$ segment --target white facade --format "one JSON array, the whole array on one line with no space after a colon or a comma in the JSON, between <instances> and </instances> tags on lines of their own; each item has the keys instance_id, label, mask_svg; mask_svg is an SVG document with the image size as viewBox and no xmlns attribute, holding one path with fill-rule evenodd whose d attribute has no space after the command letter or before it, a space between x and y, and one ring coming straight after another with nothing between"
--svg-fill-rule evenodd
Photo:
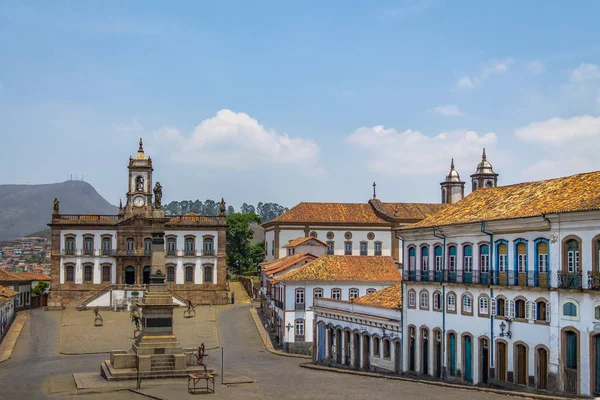
<instances>
[{"instance_id":1,"label":"white facade","mask_svg":"<svg viewBox=\"0 0 600 400\"><path fill-rule=\"evenodd\" d=\"M315 314L315 340L313 348L313 361L352 368L393 373L401 373L401 311L397 309L384 308L323 298L319 298L314 301L313 309Z\"/></svg>"},{"instance_id":2,"label":"white facade","mask_svg":"<svg viewBox=\"0 0 600 400\"><path fill-rule=\"evenodd\" d=\"M15 317L15 311L16 307L15 304L16 298L9 298L4 303L0 304L0 343L2 338L6 335L11 324Z\"/></svg>"},{"instance_id":3,"label":"white facade","mask_svg":"<svg viewBox=\"0 0 600 400\"><path fill-rule=\"evenodd\" d=\"M397 248L401 248L399 239L393 239L395 233L389 228L383 228L380 226L362 226L359 228L355 226L312 226L308 225L308 230L313 236L326 243L333 242L333 253L329 252L328 254L339 255L346 255L346 242L351 243L351 255L361 255L361 248L361 243L366 243L366 253L362 255L375 255L392 256L392 241L396 242ZM287 249L283 247L292 240L306 236L306 226L282 226L278 232L279 237L278 242L278 253L276 252L275 227L267 228L265 232L265 238L266 260L270 260L283 257L287 255ZM376 246L381 246L381 254L376 254Z\"/></svg>"},{"instance_id":4,"label":"white facade","mask_svg":"<svg viewBox=\"0 0 600 400\"><path fill-rule=\"evenodd\" d=\"M424 228L399 232L404 240L404 287L403 330L405 335L403 368L405 372L430 375L450 380L454 379L476 384L492 381L496 384L511 386L517 385L587 396L600 392L600 383L594 379L600 368L600 360L595 355L600 343L599 329L600 317L600 212L590 211L483 223L448 226L436 229ZM505 328L503 337L500 326L503 322ZM510 328L511 337L505 336ZM506 306L499 307L501 300Z\"/></svg>"},{"instance_id":5,"label":"white facade","mask_svg":"<svg viewBox=\"0 0 600 400\"><path fill-rule=\"evenodd\" d=\"M313 340L313 327L314 313L311 308L316 295L325 298L331 298L339 296L340 300L350 300L351 289L353 294L357 293L359 297L391 285L396 282L341 281L323 281L301 282L288 281L288 282L276 284L270 303L273 315L279 326L279 337L287 348L293 347L293 343L309 346ZM301 320L304 327L304 334L296 334L296 323Z\"/></svg>"}]
</instances>

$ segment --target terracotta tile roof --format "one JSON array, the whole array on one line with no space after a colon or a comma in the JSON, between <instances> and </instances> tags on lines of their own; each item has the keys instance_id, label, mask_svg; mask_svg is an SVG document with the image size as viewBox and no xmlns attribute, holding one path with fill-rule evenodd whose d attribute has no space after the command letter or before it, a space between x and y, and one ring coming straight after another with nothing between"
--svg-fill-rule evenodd
<instances>
[{"instance_id":1,"label":"terracotta tile roof","mask_svg":"<svg viewBox=\"0 0 600 400\"><path fill-rule=\"evenodd\" d=\"M316 238L310 237L299 237L299 238L292 240L282 247L285 248L291 248L296 247L305 243L309 241L313 240L326 247L328 247L326 243Z\"/></svg>"},{"instance_id":2,"label":"terracotta tile roof","mask_svg":"<svg viewBox=\"0 0 600 400\"><path fill-rule=\"evenodd\" d=\"M382 224L390 224L378 216L373 209L368 203L315 203L301 202L282 215L269 222L320 223L359 223Z\"/></svg>"},{"instance_id":3,"label":"terracotta tile roof","mask_svg":"<svg viewBox=\"0 0 600 400\"><path fill-rule=\"evenodd\" d=\"M395 262L391 256L353 256L327 255L319 258L279 277L275 278L278 281L321 281L325 280L330 281L401 281L401 275Z\"/></svg>"},{"instance_id":4,"label":"terracotta tile roof","mask_svg":"<svg viewBox=\"0 0 600 400\"><path fill-rule=\"evenodd\" d=\"M295 264L307 261L309 262L316 259L317 257L313 255L308 253L302 254L296 254L288 256L278 259L276 263L272 263L262 270L263 272L268 275L276 274L284 271Z\"/></svg>"},{"instance_id":5,"label":"terracotta tile roof","mask_svg":"<svg viewBox=\"0 0 600 400\"><path fill-rule=\"evenodd\" d=\"M15 274L4 271L0 271L0 282L13 281L17 281L21 280L19 279L15 276L14 277Z\"/></svg>"},{"instance_id":6,"label":"terracotta tile roof","mask_svg":"<svg viewBox=\"0 0 600 400\"><path fill-rule=\"evenodd\" d=\"M394 309L399 309L402 305L402 289L400 283L377 291L371 294L366 295L355 300L355 304L361 304L378 307Z\"/></svg>"},{"instance_id":7,"label":"terracotta tile roof","mask_svg":"<svg viewBox=\"0 0 600 400\"><path fill-rule=\"evenodd\" d=\"M421 203L385 203L381 202L382 206L387 212L390 215L395 219L422 220L430 215L434 214L445 208L447 204Z\"/></svg>"},{"instance_id":8,"label":"terracotta tile roof","mask_svg":"<svg viewBox=\"0 0 600 400\"><path fill-rule=\"evenodd\" d=\"M0 306L8 301L9 301L15 296L19 295L19 292L17 292L13 290L3 286L0 286Z\"/></svg>"},{"instance_id":9,"label":"terracotta tile roof","mask_svg":"<svg viewBox=\"0 0 600 400\"><path fill-rule=\"evenodd\" d=\"M429 227L518 218L538 216L545 214L595 210L600 210L600 170L561 178L490 188L479 189L469 195L464 199L421 221L400 229L407 230Z\"/></svg>"},{"instance_id":10,"label":"terracotta tile roof","mask_svg":"<svg viewBox=\"0 0 600 400\"><path fill-rule=\"evenodd\" d=\"M45 281L49 281L52 279L48 275L40 273L30 273L25 272L21 273L14 273L11 275L15 276L21 280L26 280Z\"/></svg>"}]
</instances>

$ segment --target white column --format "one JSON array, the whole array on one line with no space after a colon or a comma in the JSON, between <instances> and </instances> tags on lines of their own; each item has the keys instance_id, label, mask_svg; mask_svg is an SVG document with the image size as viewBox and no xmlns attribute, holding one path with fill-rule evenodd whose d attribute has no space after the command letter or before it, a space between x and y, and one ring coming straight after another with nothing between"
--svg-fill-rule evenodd
<instances>
[{"instance_id":1,"label":"white column","mask_svg":"<svg viewBox=\"0 0 600 400\"><path fill-rule=\"evenodd\" d=\"M346 355L347 357L346 351L347 343L346 332L344 331L342 331L342 363L345 364L346 364Z\"/></svg>"},{"instance_id":2,"label":"white column","mask_svg":"<svg viewBox=\"0 0 600 400\"><path fill-rule=\"evenodd\" d=\"M196 259L195 272L194 280L195 284L201 284L202 282L202 267L201 260L199 259L197 261Z\"/></svg>"},{"instance_id":3,"label":"white column","mask_svg":"<svg viewBox=\"0 0 600 400\"><path fill-rule=\"evenodd\" d=\"M328 329L327 325L325 328L325 345L324 343L325 353L324 358L326 359L330 358L329 338L330 332L329 327Z\"/></svg>"},{"instance_id":4,"label":"white column","mask_svg":"<svg viewBox=\"0 0 600 400\"><path fill-rule=\"evenodd\" d=\"M76 284L80 284L83 282L82 275L83 274L82 269L81 259L78 257L76 262L75 271L75 282Z\"/></svg>"},{"instance_id":5,"label":"white column","mask_svg":"<svg viewBox=\"0 0 600 400\"><path fill-rule=\"evenodd\" d=\"M63 260L61 256L60 263L59 274L59 278L60 284L64 284L65 282L65 274Z\"/></svg>"},{"instance_id":6,"label":"white column","mask_svg":"<svg viewBox=\"0 0 600 400\"><path fill-rule=\"evenodd\" d=\"M213 284L217 284L217 268L217 260L215 259L213 267L213 274L212 278L213 280Z\"/></svg>"},{"instance_id":7,"label":"white column","mask_svg":"<svg viewBox=\"0 0 600 400\"><path fill-rule=\"evenodd\" d=\"M183 260L180 258L177 259L176 270L176 275L175 280L176 280L175 284L183 284L184 282L184 275Z\"/></svg>"},{"instance_id":8,"label":"white column","mask_svg":"<svg viewBox=\"0 0 600 400\"><path fill-rule=\"evenodd\" d=\"M116 284L116 280L117 270L116 262L114 259L111 266L112 273L111 271L111 282L112 284Z\"/></svg>"},{"instance_id":9,"label":"white column","mask_svg":"<svg viewBox=\"0 0 600 400\"><path fill-rule=\"evenodd\" d=\"M97 259L95 259L94 263L93 278L93 282L94 284L98 284L101 283L101 274L99 260Z\"/></svg>"}]
</instances>

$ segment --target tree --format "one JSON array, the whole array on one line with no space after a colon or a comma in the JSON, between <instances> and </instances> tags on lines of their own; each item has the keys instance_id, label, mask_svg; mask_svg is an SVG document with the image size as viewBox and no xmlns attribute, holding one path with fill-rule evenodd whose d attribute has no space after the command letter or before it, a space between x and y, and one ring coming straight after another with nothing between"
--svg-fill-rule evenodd
<instances>
[{"instance_id":1,"label":"tree","mask_svg":"<svg viewBox=\"0 0 600 400\"><path fill-rule=\"evenodd\" d=\"M48 282L42 281L41 281L33 288L32 292L34 296L40 296L45 293L46 290L49 286Z\"/></svg>"},{"instance_id":2,"label":"tree","mask_svg":"<svg viewBox=\"0 0 600 400\"><path fill-rule=\"evenodd\" d=\"M253 232L249 226L250 222L255 222L260 223L262 222L259 216L255 214L250 214L234 213L227 216L227 231L226 235L227 245L227 264L230 271L236 273L245 272L247 273L256 272L258 264L264 260L264 245L259 244L255 245L251 245L250 240L253 236Z\"/></svg>"}]
</instances>

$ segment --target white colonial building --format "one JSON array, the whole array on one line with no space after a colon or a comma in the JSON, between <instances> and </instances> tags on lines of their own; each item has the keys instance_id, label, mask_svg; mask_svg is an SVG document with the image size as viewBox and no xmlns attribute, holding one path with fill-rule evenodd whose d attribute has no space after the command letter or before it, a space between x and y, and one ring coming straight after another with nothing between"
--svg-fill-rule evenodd
<instances>
[{"instance_id":1,"label":"white colonial building","mask_svg":"<svg viewBox=\"0 0 600 400\"><path fill-rule=\"evenodd\" d=\"M310 237L317 238L328 245L327 255L391 256L398 262L401 258L401 244L394 231L399 227L419 221L443 208L442 204L402 203L384 203L374 197L366 203L312 203L302 202L280 216L264 224L265 232L265 251L267 261L287 256L286 244L300 237Z\"/></svg>"},{"instance_id":2,"label":"white colonial building","mask_svg":"<svg viewBox=\"0 0 600 400\"><path fill-rule=\"evenodd\" d=\"M329 298L348 301L352 298L356 299L402 281L401 275L397 265L390 256L366 256L362 257L326 255L306 263L294 264L282 274L269 280L269 305L272 310L273 322L283 346L286 351L308 353L312 347L314 314L312 308L314 298Z\"/></svg>"},{"instance_id":3,"label":"white colonial building","mask_svg":"<svg viewBox=\"0 0 600 400\"><path fill-rule=\"evenodd\" d=\"M403 371L473 384L491 384L528 390L542 390L580 396L600 394L600 306L600 171L551 180L496 187L494 170L484 165L483 172L474 175L474 192L461 201L413 225L399 229L404 248L404 297L403 318L404 348Z\"/></svg>"},{"instance_id":4,"label":"white colonial building","mask_svg":"<svg viewBox=\"0 0 600 400\"><path fill-rule=\"evenodd\" d=\"M315 298L311 308L314 312L314 325L313 361L331 366L399 374L402 370L401 319L401 284L399 283L362 297L348 301L323 298Z\"/></svg>"},{"instance_id":5,"label":"white colonial building","mask_svg":"<svg viewBox=\"0 0 600 400\"><path fill-rule=\"evenodd\" d=\"M52 230L52 288L50 296L53 303L74 304L89 306L114 306L116 302L126 301L130 297L140 297L149 281L154 211L161 209L162 188L159 183L152 187L153 160L145 155L141 140L137 155L128 161L128 187L125 206L120 206L118 215L76 215L60 213L58 200L55 200L51 226ZM191 297L196 303L219 304L228 302L226 290L226 251L224 202L222 202L220 216L203 216L192 213L180 216L167 216L164 233L167 281L176 298Z\"/></svg>"}]
</instances>

